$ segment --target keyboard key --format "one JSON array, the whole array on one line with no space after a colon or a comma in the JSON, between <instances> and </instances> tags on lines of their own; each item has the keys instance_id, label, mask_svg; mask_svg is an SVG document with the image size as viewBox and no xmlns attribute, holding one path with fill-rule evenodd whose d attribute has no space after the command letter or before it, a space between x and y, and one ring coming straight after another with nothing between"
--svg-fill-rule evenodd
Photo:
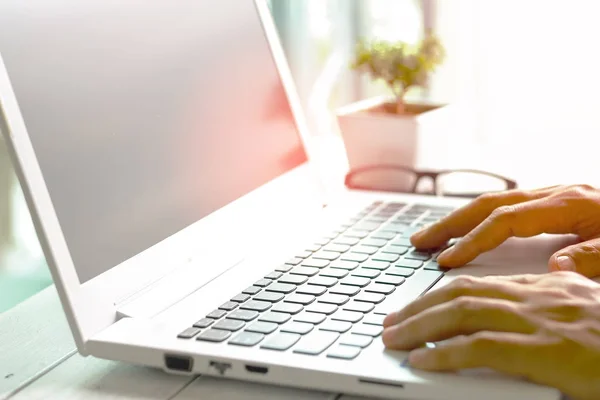
<instances>
[{"instance_id":1,"label":"keyboard key","mask_svg":"<svg viewBox=\"0 0 600 400\"><path fill-rule=\"evenodd\" d=\"M395 232L385 231L380 230L380 231L373 232L370 236L370 238L377 239L386 240L390 240L394 239L397 235Z\"/></svg>"},{"instance_id":2,"label":"keyboard key","mask_svg":"<svg viewBox=\"0 0 600 400\"><path fill-rule=\"evenodd\" d=\"M388 241L383 239L373 238L371 235L371 238L364 239L361 243L362 245L371 247L375 247L380 248L386 246L386 245Z\"/></svg>"},{"instance_id":3,"label":"keyboard key","mask_svg":"<svg viewBox=\"0 0 600 400\"><path fill-rule=\"evenodd\" d=\"M244 327L245 326L245 322L238 320L228 319L224 319L219 321L214 325L213 325L212 329L227 330L233 332L237 331Z\"/></svg>"},{"instance_id":4,"label":"keyboard key","mask_svg":"<svg viewBox=\"0 0 600 400\"><path fill-rule=\"evenodd\" d=\"M366 292L376 293L380 293L386 295L390 294L391 293L396 289L394 285L382 284L374 283L376 284L372 284L365 289Z\"/></svg>"},{"instance_id":5,"label":"keyboard key","mask_svg":"<svg viewBox=\"0 0 600 400\"><path fill-rule=\"evenodd\" d=\"M379 336L383 331L383 326L372 325L364 324L360 324L354 326L351 333L353 334L360 335L364 335L368 336L375 337Z\"/></svg>"},{"instance_id":6,"label":"keyboard key","mask_svg":"<svg viewBox=\"0 0 600 400\"><path fill-rule=\"evenodd\" d=\"M329 277L338 279L343 278L348 275L348 271L340 269L337 269L329 268L325 270L323 270L320 274L320 276L325 277Z\"/></svg>"},{"instance_id":7,"label":"keyboard key","mask_svg":"<svg viewBox=\"0 0 600 400\"><path fill-rule=\"evenodd\" d=\"M441 267L436 261L430 261L430 262L426 264L424 268L425 270L436 271L445 272L449 270L446 268Z\"/></svg>"},{"instance_id":8,"label":"keyboard key","mask_svg":"<svg viewBox=\"0 0 600 400\"><path fill-rule=\"evenodd\" d=\"M365 313L371 312L375 307L373 303L355 301L353 300L343 306L343 309L349 311L353 311Z\"/></svg>"},{"instance_id":9,"label":"keyboard key","mask_svg":"<svg viewBox=\"0 0 600 400\"><path fill-rule=\"evenodd\" d=\"M259 321L252 324L245 329L246 331L264 334L269 334L273 332L278 329L279 325L276 323Z\"/></svg>"},{"instance_id":10,"label":"keyboard key","mask_svg":"<svg viewBox=\"0 0 600 400\"><path fill-rule=\"evenodd\" d=\"M385 299L385 295L377 293L372 293L362 292L353 298L357 301L370 303L374 303L376 304L381 302Z\"/></svg>"},{"instance_id":11,"label":"keyboard key","mask_svg":"<svg viewBox=\"0 0 600 400\"><path fill-rule=\"evenodd\" d=\"M232 319L239 320L247 322L251 321L258 317L259 313L255 311L243 310L236 310L232 312L227 316L228 319Z\"/></svg>"},{"instance_id":12,"label":"keyboard key","mask_svg":"<svg viewBox=\"0 0 600 400\"><path fill-rule=\"evenodd\" d=\"M380 250L384 253L389 253L399 255L403 255L407 253L410 247L390 245L392 246L387 246Z\"/></svg>"},{"instance_id":13,"label":"keyboard key","mask_svg":"<svg viewBox=\"0 0 600 400\"><path fill-rule=\"evenodd\" d=\"M349 297L344 295L328 294L326 294L320 297L319 296L318 302L321 303L338 305L342 305L349 301Z\"/></svg>"},{"instance_id":14,"label":"keyboard key","mask_svg":"<svg viewBox=\"0 0 600 400\"><path fill-rule=\"evenodd\" d=\"M208 327L214 323L214 320L209 318L204 318L194 323L193 327L198 328L204 329Z\"/></svg>"},{"instance_id":15,"label":"keyboard key","mask_svg":"<svg viewBox=\"0 0 600 400\"><path fill-rule=\"evenodd\" d=\"M246 332L242 332L228 342L228 344L241 346L250 347L254 346L264 339L262 338L266 337L260 333Z\"/></svg>"},{"instance_id":16,"label":"keyboard key","mask_svg":"<svg viewBox=\"0 0 600 400\"><path fill-rule=\"evenodd\" d=\"M343 310L336 313L331 317L332 320L339 321L344 321L352 323L355 323L359 321L363 318L364 314L360 312L356 312Z\"/></svg>"},{"instance_id":17,"label":"keyboard key","mask_svg":"<svg viewBox=\"0 0 600 400\"><path fill-rule=\"evenodd\" d=\"M305 267L322 268L327 267L330 263L330 261L323 259L319 259L312 258L305 260L301 265Z\"/></svg>"},{"instance_id":18,"label":"keyboard key","mask_svg":"<svg viewBox=\"0 0 600 400\"><path fill-rule=\"evenodd\" d=\"M414 274L414 270L410 268L398 267L392 267L385 271L386 275L391 275L395 276L404 277L406 278L411 276Z\"/></svg>"},{"instance_id":19,"label":"keyboard key","mask_svg":"<svg viewBox=\"0 0 600 400\"><path fill-rule=\"evenodd\" d=\"M359 287L344 285L337 285L329 290L329 293L349 296L353 296L360 292L360 288Z\"/></svg>"},{"instance_id":20,"label":"keyboard key","mask_svg":"<svg viewBox=\"0 0 600 400\"><path fill-rule=\"evenodd\" d=\"M309 323L295 322L296 321L285 324L281 329L280 332L294 333L302 335L306 334L313 330L314 325Z\"/></svg>"},{"instance_id":21,"label":"keyboard key","mask_svg":"<svg viewBox=\"0 0 600 400\"><path fill-rule=\"evenodd\" d=\"M397 254L381 252L372 256L371 259L375 261L381 261L390 263L396 261L401 257Z\"/></svg>"},{"instance_id":22,"label":"keyboard key","mask_svg":"<svg viewBox=\"0 0 600 400\"><path fill-rule=\"evenodd\" d=\"M177 335L178 338L185 339L190 339L197 335L197 334L201 332L201 329L193 327L191 327L186 329Z\"/></svg>"},{"instance_id":23,"label":"keyboard key","mask_svg":"<svg viewBox=\"0 0 600 400\"><path fill-rule=\"evenodd\" d=\"M227 311L231 311L238 307L238 303L229 301L223 304L219 307L219 309Z\"/></svg>"},{"instance_id":24,"label":"keyboard key","mask_svg":"<svg viewBox=\"0 0 600 400\"><path fill-rule=\"evenodd\" d=\"M377 277L382 273L377 270L375 270L369 269L361 268L352 272L352 276L361 277L372 279Z\"/></svg>"},{"instance_id":25,"label":"keyboard key","mask_svg":"<svg viewBox=\"0 0 600 400\"><path fill-rule=\"evenodd\" d=\"M367 237L370 233L369 231L359 230L353 229L344 233L345 236L354 238L363 239Z\"/></svg>"},{"instance_id":26,"label":"keyboard key","mask_svg":"<svg viewBox=\"0 0 600 400\"><path fill-rule=\"evenodd\" d=\"M349 276L340 281L340 284L343 285L360 287L364 287L368 285L371 281L370 279L364 277L356 276ZM374 271L377 275L379 272L372 270L370 271Z\"/></svg>"},{"instance_id":27,"label":"keyboard key","mask_svg":"<svg viewBox=\"0 0 600 400\"><path fill-rule=\"evenodd\" d=\"M290 271L290 274L297 275L308 276L312 276L316 275L320 270L317 268L305 267L297 267Z\"/></svg>"},{"instance_id":28,"label":"keyboard key","mask_svg":"<svg viewBox=\"0 0 600 400\"><path fill-rule=\"evenodd\" d=\"M299 264L303 261L301 258L294 257L286 262L285 264L295 266Z\"/></svg>"},{"instance_id":29,"label":"keyboard key","mask_svg":"<svg viewBox=\"0 0 600 400\"><path fill-rule=\"evenodd\" d=\"M278 302L284 298L284 294L280 293L273 292L269 292L265 291L265 292L260 293L253 298L253 300L260 301L264 301L274 303Z\"/></svg>"},{"instance_id":30,"label":"keyboard key","mask_svg":"<svg viewBox=\"0 0 600 400\"><path fill-rule=\"evenodd\" d=\"M326 319L326 315L317 313L306 312L294 317L294 321L313 324L314 325L320 324L322 322Z\"/></svg>"},{"instance_id":31,"label":"keyboard key","mask_svg":"<svg viewBox=\"0 0 600 400\"><path fill-rule=\"evenodd\" d=\"M303 285L299 287L298 288L296 292L296 293L300 294L304 294L316 296L319 296L323 294L327 291L327 287L313 285L307 284L309 285Z\"/></svg>"},{"instance_id":32,"label":"keyboard key","mask_svg":"<svg viewBox=\"0 0 600 400\"><path fill-rule=\"evenodd\" d=\"M231 336L231 331L225 330L209 329L200 334L195 340L201 341L218 342L223 342Z\"/></svg>"},{"instance_id":33,"label":"keyboard key","mask_svg":"<svg viewBox=\"0 0 600 400\"><path fill-rule=\"evenodd\" d=\"M256 282L255 282L253 286L258 287L264 288L265 287L269 286L272 282L272 280L268 279L262 279Z\"/></svg>"},{"instance_id":34,"label":"keyboard key","mask_svg":"<svg viewBox=\"0 0 600 400\"><path fill-rule=\"evenodd\" d=\"M407 230L409 229L409 225L404 223L389 223L383 226L382 226L381 230L386 231L392 232L398 234L402 234Z\"/></svg>"},{"instance_id":35,"label":"keyboard key","mask_svg":"<svg viewBox=\"0 0 600 400\"><path fill-rule=\"evenodd\" d=\"M337 233L333 233L328 235L327 236L327 237L320 238L316 240L315 239L314 245L320 246L324 246L328 244L331 240L337 236ZM307 250L314 252L318 251L319 249L313 250L314 246L313 248Z\"/></svg>"},{"instance_id":36,"label":"keyboard key","mask_svg":"<svg viewBox=\"0 0 600 400\"><path fill-rule=\"evenodd\" d=\"M349 261L339 260L331 263L330 266L331 268L348 270L350 271L356 269L359 265L359 263L354 261Z\"/></svg>"},{"instance_id":37,"label":"keyboard key","mask_svg":"<svg viewBox=\"0 0 600 400\"><path fill-rule=\"evenodd\" d=\"M292 314L296 314L303 310L303 306L299 304L287 303L281 302L283 303L278 303L274 305L271 311L275 312Z\"/></svg>"},{"instance_id":38,"label":"keyboard key","mask_svg":"<svg viewBox=\"0 0 600 400\"><path fill-rule=\"evenodd\" d=\"M341 344L349 346L353 346L361 348L365 348L369 346L373 341L373 337L362 335L348 334L350 335L345 335L340 339L339 344Z\"/></svg>"},{"instance_id":39,"label":"keyboard key","mask_svg":"<svg viewBox=\"0 0 600 400\"><path fill-rule=\"evenodd\" d=\"M334 304L314 303L307 307L306 310L308 312L330 315L337 311L338 307Z\"/></svg>"},{"instance_id":40,"label":"keyboard key","mask_svg":"<svg viewBox=\"0 0 600 400\"><path fill-rule=\"evenodd\" d=\"M301 337L301 335L288 333L279 333L263 343L260 347L262 349L266 349L280 351L284 351L288 349L294 345Z\"/></svg>"},{"instance_id":41,"label":"keyboard key","mask_svg":"<svg viewBox=\"0 0 600 400\"><path fill-rule=\"evenodd\" d=\"M313 257L317 259L321 259L331 261L338 259L340 257L341 253L329 251L323 251L321 250L313 255Z\"/></svg>"},{"instance_id":42,"label":"keyboard key","mask_svg":"<svg viewBox=\"0 0 600 400\"><path fill-rule=\"evenodd\" d=\"M329 244L330 239L324 238L322 240L318 241L315 243L306 247L306 250L311 252L312 253L319 251L321 248L321 246L326 245L328 242Z\"/></svg>"},{"instance_id":43,"label":"keyboard key","mask_svg":"<svg viewBox=\"0 0 600 400\"><path fill-rule=\"evenodd\" d=\"M384 315L374 314L370 314L366 316L365 316L363 320L364 325L365 324L372 325L383 326L383 322L386 316Z\"/></svg>"},{"instance_id":44,"label":"keyboard key","mask_svg":"<svg viewBox=\"0 0 600 400\"><path fill-rule=\"evenodd\" d=\"M287 272L292 269L293 266L289 265L280 265L276 270L276 271L281 272Z\"/></svg>"},{"instance_id":45,"label":"keyboard key","mask_svg":"<svg viewBox=\"0 0 600 400\"><path fill-rule=\"evenodd\" d=\"M379 277L375 279L376 284L377 283L398 286L405 282L405 278L401 276L396 276L388 274Z\"/></svg>"},{"instance_id":46,"label":"keyboard key","mask_svg":"<svg viewBox=\"0 0 600 400\"><path fill-rule=\"evenodd\" d=\"M354 246L360 242L360 239L352 237L344 236L342 236L334 240L334 243L342 245Z\"/></svg>"},{"instance_id":47,"label":"keyboard key","mask_svg":"<svg viewBox=\"0 0 600 400\"><path fill-rule=\"evenodd\" d=\"M319 355L333 344L338 338L339 334L334 332L320 331L315 331L310 334L302 338L302 339L293 351L295 353L310 355Z\"/></svg>"},{"instance_id":48,"label":"keyboard key","mask_svg":"<svg viewBox=\"0 0 600 400\"><path fill-rule=\"evenodd\" d=\"M359 355L361 351L361 347L342 345L336 345L327 353L327 357L332 358L347 360L351 360L355 358Z\"/></svg>"},{"instance_id":49,"label":"keyboard key","mask_svg":"<svg viewBox=\"0 0 600 400\"><path fill-rule=\"evenodd\" d=\"M287 294L293 292L297 287L298 286L291 284L275 283L266 288L267 293L268 292L274 292Z\"/></svg>"},{"instance_id":50,"label":"keyboard key","mask_svg":"<svg viewBox=\"0 0 600 400\"><path fill-rule=\"evenodd\" d=\"M381 224L380 223L370 222L360 222L354 226L354 229L361 231L366 231L370 232L374 231L379 228Z\"/></svg>"},{"instance_id":51,"label":"keyboard key","mask_svg":"<svg viewBox=\"0 0 600 400\"><path fill-rule=\"evenodd\" d=\"M375 312L379 314L387 314L391 312L400 310L417 298L434 285L444 274L436 271L419 270L401 286L401 288L394 293L388 296L385 302L377 307Z\"/></svg>"},{"instance_id":52,"label":"keyboard key","mask_svg":"<svg viewBox=\"0 0 600 400\"><path fill-rule=\"evenodd\" d=\"M426 252L422 252L415 250L405 256L406 259L425 261L429 260L431 258L431 254Z\"/></svg>"},{"instance_id":53,"label":"keyboard key","mask_svg":"<svg viewBox=\"0 0 600 400\"><path fill-rule=\"evenodd\" d=\"M302 251L296 255L296 258L300 258L305 259L311 256L313 252L309 251Z\"/></svg>"},{"instance_id":54,"label":"keyboard key","mask_svg":"<svg viewBox=\"0 0 600 400\"><path fill-rule=\"evenodd\" d=\"M213 311L207 315L206 314L206 318L216 319L220 319L221 318L228 313L222 310L215 310Z\"/></svg>"},{"instance_id":55,"label":"keyboard key","mask_svg":"<svg viewBox=\"0 0 600 400\"><path fill-rule=\"evenodd\" d=\"M361 245L359 245L352 248L352 252L354 253L358 253L363 254L372 255L378 252L379 248L377 247Z\"/></svg>"},{"instance_id":56,"label":"keyboard key","mask_svg":"<svg viewBox=\"0 0 600 400\"><path fill-rule=\"evenodd\" d=\"M258 320L264 322L269 322L278 324L282 324L286 322L291 318L289 314L285 313L277 312L275 312L270 311L265 313L261 314Z\"/></svg>"},{"instance_id":57,"label":"keyboard key","mask_svg":"<svg viewBox=\"0 0 600 400\"><path fill-rule=\"evenodd\" d=\"M350 246L349 245L339 244L330 244L322 248L325 251L329 251L341 253L347 252L350 248Z\"/></svg>"},{"instance_id":58,"label":"keyboard key","mask_svg":"<svg viewBox=\"0 0 600 400\"><path fill-rule=\"evenodd\" d=\"M338 279L330 277L317 276L312 278L308 281L308 285L314 285L318 286L331 287L335 285L338 281Z\"/></svg>"},{"instance_id":59,"label":"keyboard key","mask_svg":"<svg viewBox=\"0 0 600 400\"><path fill-rule=\"evenodd\" d=\"M423 262L418 260L402 259L394 263L394 267L399 267L416 269L420 268L423 264Z\"/></svg>"},{"instance_id":60,"label":"keyboard key","mask_svg":"<svg viewBox=\"0 0 600 400\"><path fill-rule=\"evenodd\" d=\"M279 279L278 282L281 283L300 285L306 282L308 279L307 277L299 275L293 275L289 274L291 275L286 275Z\"/></svg>"},{"instance_id":61,"label":"keyboard key","mask_svg":"<svg viewBox=\"0 0 600 400\"><path fill-rule=\"evenodd\" d=\"M390 262L376 261L370 261L372 260L365 262L360 266L363 268L380 270L381 271L386 269L390 266Z\"/></svg>"},{"instance_id":62,"label":"keyboard key","mask_svg":"<svg viewBox=\"0 0 600 400\"><path fill-rule=\"evenodd\" d=\"M254 295L261 291L260 287L252 286L246 289L241 293L249 295Z\"/></svg>"},{"instance_id":63,"label":"keyboard key","mask_svg":"<svg viewBox=\"0 0 600 400\"><path fill-rule=\"evenodd\" d=\"M251 300L241 305L240 308L246 310L251 310L260 312L265 311L271 307L271 303L263 301L259 301Z\"/></svg>"},{"instance_id":64,"label":"keyboard key","mask_svg":"<svg viewBox=\"0 0 600 400\"><path fill-rule=\"evenodd\" d=\"M341 258L342 260L347 261L363 262L367 260L368 259L368 255L367 254L363 254L351 252L347 253L344 253Z\"/></svg>"},{"instance_id":65,"label":"keyboard key","mask_svg":"<svg viewBox=\"0 0 600 400\"><path fill-rule=\"evenodd\" d=\"M242 303L246 301L250 298L250 295L241 293L235 296L231 299L231 301L239 303Z\"/></svg>"},{"instance_id":66,"label":"keyboard key","mask_svg":"<svg viewBox=\"0 0 600 400\"><path fill-rule=\"evenodd\" d=\"M315 296L300 294L292 294L287 296L284 300L284 302L288 303L292 303L304 305L308 305L315 301Z\"/></svg>"},{"instance_id":67,"label":"keyboard key","mask_svg":"<svg viewBox=\"0 0 600 400\"><path fill-rule=\"evenodd\" d=\"M283 274L283 273L275 271L265 276L266 279L276 280L280 278Z\"/></svg>"},{"instance_id":68,"label":"keyboard key","mask_svg":"<svg viewBox=\"0 0 600 400\"><path fill-rule=\"evenodd\" d=\"M408 247L412 247L412 243L411 243L409 238L400 237L390 242L390 245L397 246Z\"/></svg>"},{"instance_id":69,"label":"keyboard key","mask_svg":"<svg viewBox=\"0 0 600 400\"><path fill-rule=\"evenodd\" d=\"M344 333L348 331L352 327L352 323L346 321L342 321L328 320L319 325L319 329L323 331L327 331L340 333Z\"/></svg>"},{"instance_id":70,"label":"keyboard key","mask_svg":"<svg viewBox=\"0 0 600 400\"><path fill-rule=\"evenodd\" d=\"M418 232L421 228L416 226L410 226L412 227L408 227L403 233L402 231L402 236L409 239L414 233Z\"/></svg>"}]
</instances>

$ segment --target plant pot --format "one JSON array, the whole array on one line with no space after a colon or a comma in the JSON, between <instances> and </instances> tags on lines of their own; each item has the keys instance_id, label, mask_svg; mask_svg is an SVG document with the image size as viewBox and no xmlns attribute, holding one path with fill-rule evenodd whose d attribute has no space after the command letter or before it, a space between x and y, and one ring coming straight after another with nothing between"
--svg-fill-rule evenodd
<instances>
[{"instance_id":1,"label":"plant pot","mask_svg":"<svg viewBox=\"0 0 600 400\"><path fill-rule=\"evenodd\" d=\"M416 169L425 168L434 168L443 164L446 153L449 123L449 106L444 104L420 103L407 103L405 114L395 114L395 104L388 96L361 101L339 109L337 113L338 124L345 147L349 167L351 171L364 167L386 164L398 165ZM377 189L397 191L406 191L410 189L410 176L386 173L376 174L370 172L367 183Z\"/></svg>"}]
</instances>

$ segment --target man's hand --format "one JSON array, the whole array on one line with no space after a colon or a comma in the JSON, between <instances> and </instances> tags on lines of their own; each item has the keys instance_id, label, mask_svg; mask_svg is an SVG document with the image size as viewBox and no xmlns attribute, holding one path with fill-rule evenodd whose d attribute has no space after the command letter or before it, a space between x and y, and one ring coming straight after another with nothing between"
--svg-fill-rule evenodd
<instances>
[{"instance_id":1,"label":"man's hand","mask_svg":"<svg viewBox=\"0 0 600 400\"><path fill-rule=\"evenodd\" d=\"M508 191L482 196L420 232L416 233L411 239L414 246L422 249L440 247L450 239L462 237L455 245L438 256L438 262L445 267L458 267L470 262L480 254L495 248L511 237L532 237L543 233L554 234L577 234L583 242L560 250L549 259L549 267L551 271L576 271L588 277L600 276L600 191L588 186L578 186L560 186L528 191Z\"/></svg>"},{"instance_id":2,"label":"man's hand","mask_svg":"<svg viewBox=\"0 0 600 400\"><path fill-rule=\"evenodd\" d=\"M558 272L549 274L478 278L460 277L440 289L428 293L397 313L390 314L384 321L383 341L387 347L399 350L411 350L409 361L412 367L434 371L447 371L485 367L545 385L555 387L575 399L584 400L600 399L600 285L578 274L571 272ZM419 349L423 344L447 341L431 349Z\"/></svg>"}]
</instances>

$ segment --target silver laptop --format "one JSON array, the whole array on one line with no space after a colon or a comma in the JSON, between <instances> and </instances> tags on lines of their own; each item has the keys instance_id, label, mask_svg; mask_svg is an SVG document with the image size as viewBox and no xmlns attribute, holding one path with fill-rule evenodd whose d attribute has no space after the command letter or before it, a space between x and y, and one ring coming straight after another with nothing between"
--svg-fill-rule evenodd
<instances>
[{"instance_id":1,"label":"silver laptop","mask_svg":"<svg viewBox=\"0 0 600 400\"><path fill-rule=\"evenodd\" d=\"M557 399L557 391L481 370L442 375L411 370L404 353L385 350L380 338L383 316L460 274L492 274L545 271L547 258L560 244L548 238L509 242L466 268L446 273L435 264L434 254L414 250L407 239L417 226L447 214L464 200L344 191L326 198L310 157L309 136L266 2L245 0L149 1L141 0L3 0L0 11L0 128L9 146L33 219L80 354L159 368L178 374L197 374L375 397L418 399Z\"/></svg>"}]
</instances>

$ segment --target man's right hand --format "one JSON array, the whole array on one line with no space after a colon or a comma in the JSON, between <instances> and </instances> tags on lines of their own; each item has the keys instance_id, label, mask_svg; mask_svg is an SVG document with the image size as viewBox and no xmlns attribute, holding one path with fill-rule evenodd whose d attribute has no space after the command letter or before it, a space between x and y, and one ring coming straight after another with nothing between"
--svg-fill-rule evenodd
<instances>
[{"instance_id":1,"label":"man's right hand","mask_svg":"<svg viewBox=\"0 0 600 400\"><path fill-rule=\"evenodd\" d=\"M421 249L435 248L443 245L450 239L461 238L456 244L439 255L437 260L440 265L450 268L463 266L473 260L479 255L495 248L511 237L532 237L543 233L554 234L577 234L583 242L565 248L555 253L549 260L549 270L575 271L589 277L600 276L600 190L584 185L575 186L558 186L529 191L515 190L483 195L434 224L413 235L411 239L414 246Z\"/></svg>"}]
</instances>

